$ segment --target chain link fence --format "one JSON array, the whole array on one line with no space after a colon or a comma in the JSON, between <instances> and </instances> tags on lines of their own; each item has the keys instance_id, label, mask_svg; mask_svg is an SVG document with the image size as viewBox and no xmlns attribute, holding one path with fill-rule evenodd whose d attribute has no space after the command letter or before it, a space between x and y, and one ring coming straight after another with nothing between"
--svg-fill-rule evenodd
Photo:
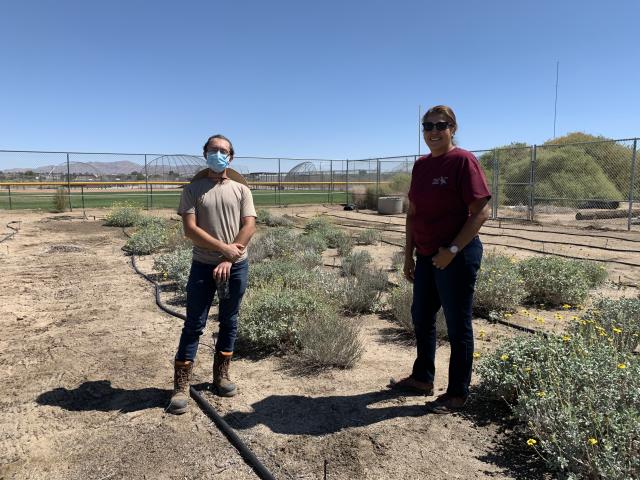
<instances>
[{"instance_id":1,"label":"chain link fence","mask_svg":"<svg viewBox=\"0 0 640 480\"><path fill-rule=\"evenodd\" d=\"M537 146L515 145L505 148L473 151L485 173L492 194L491 217L495 219L578 226L595 226L622 229L640 229L640 174L638 166L638 139L627 139ZM50 209L55 197L63 194L69 209L109 206L115 202L127 201L147 208L176 208L183 184L206 165L201 155L130 154L62 152L0 151L0 166L19 165L41 167L1 169L0 174L0 209L29 208ZM252 188L256 205L282 205L318 203L352 204L360 208L376 209L379 197L400 195L407 196L413 165L419 156L405 156L363 159L304 159L249 157L235 157L231 166L244 175Z\"/></svg>"}]
</instances>

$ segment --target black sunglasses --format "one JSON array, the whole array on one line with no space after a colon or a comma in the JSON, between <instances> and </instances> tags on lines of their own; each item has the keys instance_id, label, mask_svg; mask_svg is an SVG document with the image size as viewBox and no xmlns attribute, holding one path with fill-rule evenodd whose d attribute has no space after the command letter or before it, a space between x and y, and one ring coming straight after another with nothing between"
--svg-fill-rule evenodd
<instances>
[{"instance_id":1,"label":"black sunglasses","mask_svg":"<svg viewBox=\"0 0 640 480\"><path fill-rule=\"evenodd\" d=\"M423 122L422 125L425 131L432 131L434 128L439 131L443 131L450 127L450 123L443 121L442 121L434 123L435 122Z\"/></svg>"}]
</instances>

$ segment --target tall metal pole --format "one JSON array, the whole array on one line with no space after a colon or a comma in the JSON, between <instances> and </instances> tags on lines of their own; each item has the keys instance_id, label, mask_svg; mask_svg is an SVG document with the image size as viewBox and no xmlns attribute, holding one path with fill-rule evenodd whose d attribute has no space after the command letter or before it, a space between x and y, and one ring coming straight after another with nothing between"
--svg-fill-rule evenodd
<instances>
[{"instance_id":1,"label":"tall metal pole","mask_svg":"<svg viewBox=\"0 0 640 480\"><path fill-rule=\"evenodd\" d=\"M8 189L9 203L9 209L12 210L12 204L11 189L11 185L8 185Z\"/></svg>"},{"instance_id":2,"label":"tall metal pole","mask_svg":"<svg viewBox=\"0 0 640 480\"><path fill-rule=\"evenodd\" d=\"M637 139L638 138L634 139L632 160L631 171L631 176L629 194L628 217L628 230L631 230L632 218L632 211L634 199L634 192L635 182L637 163Z\"/></svg>"},{"instance_id":3,"label":"tall metal pole","mask_svg":"<svg viewBox=\"0 0 640 480\"><path fill-rule=\"evenodd\" d=\"M349 159L346 159L346 203L348 206L349 202Z\"/></svg>"},{"instance_id":4,"label":"tall metal pole","mask_svg":"<svg viewBox=\"0 0 640 480\"><path fill-rule=\"evenodd\" d=\"M278 158L278 187L277 185L278 191L278 205L281 205L281 195L282 191L281 178L281 160L282 159Z\"/></svg>"},{"instance_id":5,"label":"tall metal pole","mask_svg":"<svg viewBox=\"0 0 640 480\"><path fill-rule=\"evenodd\" d=\"M146 203L146 209L149 210L149 192L148 171L147 156L145 153L144 157L145 179L145 187L146 197L145 195Z\"/></svg>"},{"instance_id":6,"label":"tall metal pole","mask_svg":"<svg viewBox=\"0 0 640 480\"><path fill-rule=\"evenodd\" d=\"M499 167L498 150L493 149L494 154L493 159L493 186L492 209L492 218L495 219L498 217L499 193Z\"/></svg>"},{"instance_id":7,"label":"tall metal pole","mask_svg":"<svg viewBox=\"0 0 640 480\"><path fill-rule=\"evenodd\" d=\"M72 210L70 183L70 166L69 153L66 154L67 168L67 182L68 194L69 208L71 212Z\"/></svg>"},{"instance_id":8,"label":"tall metal pole","mask_svg":"<svg viewBox=\"0 0 640 480\"><path fill-rule=\"evenodd\" d=\"M556 76L555 94L554 111L554 117L553 134L553 138L557 137L556 136L556 130L557 108L558 91L559 69L559 61L557 61Z\"/></svg>"},{"instance_id":9,"label":"tall metal pole","mask_svg":"<svg viewBox=\"0 0 640 480\"><path fill-rule=\"evenodd\" d=\"M537 155L537 147L535 144L531 152L530 181L530 185L529 208L530 216L529 220L532 221L534 220L534 212L535 190L535 167Z\"/></svg>"},{"instance_id":10,"label":"tall metal pole","mask_svg":"<svg viewBox=\"0 0 640 480\"><path fill-rule=\"evenodd\" d=\"M333 193L334 189L333 176L333 160L330 160L330 183L329 187L330 191L330 204L333 204Z\"/></svg>"}]
</instances>

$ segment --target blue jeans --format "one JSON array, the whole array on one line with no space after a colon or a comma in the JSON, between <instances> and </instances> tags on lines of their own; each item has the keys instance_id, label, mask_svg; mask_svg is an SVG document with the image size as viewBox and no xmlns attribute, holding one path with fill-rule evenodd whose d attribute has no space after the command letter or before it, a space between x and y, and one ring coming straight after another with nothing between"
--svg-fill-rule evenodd
<instances>
[{"instance_id":1,"label":"blue jeans","mask_svg":"<svg viewBox=\"0 0 640 480\"><path fill-rule=\"evenodd\" d=\"M176 356L176 360L195 360L200 337L205 329L209 312L216 290L216 283L213 277L213 271L216 266L193 261L187 285L187 304L186 319L182 331ZM247 287L248 273L248 261L244 260L232 265L229 282L229 295L227 299L219 299L219 331L216 344L216 351L233 352L237 333L238 314L243 295Z\"/></svg>"},{"instance_id":2,"label":"blue jeans","mask_svg":"<svg viewBox=\"0 0 640 480\"><path fill-rule=\"evenodd\" d=\"M472 306L475 284L482 257L483 247L477 235L467 246L458 253L444 270L439 270L432 265L432 256L417 255L414 281L413 300L411 312L417 341L417 357L413 365L412 377L423 382L433 382L435 374L436 330L436 315L439 309L443 308L451 350L449 365L449 377L447 393L453 396L468 397L473 361L474 342L472 324Z\"/></svg>"}]
</instances>

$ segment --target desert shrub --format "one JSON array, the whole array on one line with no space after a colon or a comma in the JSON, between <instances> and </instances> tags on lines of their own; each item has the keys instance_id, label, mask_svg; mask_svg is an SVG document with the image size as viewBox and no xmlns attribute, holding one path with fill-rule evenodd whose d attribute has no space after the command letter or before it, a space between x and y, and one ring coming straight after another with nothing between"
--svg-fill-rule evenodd
<instances>
[{"instance_id":1,"label":"desert shrub","mask_svg":"<svg viewBox=\"0 0 640 480\"><path fill-rule=\"evenodd\" d=\"M298 245L300 249L307 250L311 250L319 254L321 254L327 247L327 242L323 234L316 232L311 233L306 233L297 237Z\"/></svg>"},{"instance_id":2,"label":"desert shrub","mask_svg":"<svg viewBox=\"0 0 640 480\"><path fill-rule=\"evenodd\" d=\"M192 262L192 248L188 247L181 247L170 252L158 255L154 260L153 268L161 274L164 279L174 281L178 290L178 294L182 296L186 295L186 288Z\"/></svg>"},{"instance_id":3,"label":"desert shrub","mask_svg":"<svg viewBox=\"0 0 640 480\"><path fill-rule=\"evenodd\" d=\"M393 253L391 260L391 270L399 272L403 272L404 266L405 255L404 251L397 251Z\"/></svg>"},{"instance_id":4,"label":"desert shrub","mask_svg":"<svg viewBox=\"0 0 640 480\"><path fill-rule=\"evenodd\" d=\"M600 264L596 262L590 261L580 261L583 272L588 282L590 288L594 288L600 286L605 283L608 275L605 267Z\"/></svg>"},{"instance_id":5,"label":"desert shrub","mask_svg":"<svg viewBox=\"0 0 640 480\"><path fill-rule=\"evenodd\" d=\"M304 268L308 269L312 269L319 266L323 264L323 259L321 254L312 249L303 249L297 253L295 257L296 261L301 264Z\"/></svg>"},{"instance_id":6,"label":"desert shrub","mask_svg":"<svg viewBox=\"0 0 640 480\"><path fill-rule=\"evenodd\" d=\"M123 249L131 254L142 255L146 255L157 252L166 246L169 238L169 230L168 226L164 220L156 217L142 217L142 221L138 223L136 230L127 241Z\"/></svg>"},{"instance_id":7,"label":"desert shrub","mask_svg":"<svg viewBox=\"0 0 640 480\"><path fill-rule=\"evenodd\" d=\"M354 245L352 237L348 234L344 232L339 231L337 235L334 237L333 241L337 250L338 255L343 257L351 253Z\"/></svg>"},{"instance_id":8,"label":"desert shrub","mask_svg":"<svg viewBox=\"0 0 640 480\"><path fill-rule=\"evenodd\" d=\"M106 216L105 221L105 225L109 226L128 227L134 226L138 221L141 215L140 208L128 202L121 203L114 203L113 207L110 212Z\"/></svg>"},{"instance_id":9,"label":"desert shrub","mask_svg":"<svg viewBox=\"0 0 640 480\"><path fill-rule=\"evenodd\" d=\"M549 305L553 306L567 304L573 305L581 303L587 296L591 284L583 266L584 262L556 257L548 256L534 257L519 262L520 275L523 280L527 296L526 300L532 303Z\"/></svg>"},{"instance_id":10,"label":"desert shrub","mask_svg":"<svg viewBox=\"0 0 640 480\"><path fill-rule=\"evenodd\" d=\"M595 300L592 307L581 318L576 316L569 331L573 335L578 334L592 342L607 341L616 349L623 352L631 352L637 347L640 341L640 298L627 298L613 299L601 297Z\"/></svg>"},{"instance_id":11,"label":"desert shrub","mask_svg":"<svg viewBox=\"0 0 640 480\"><path fill-rule=\"evenodd\" d=\"M304 226L304 230L308 233L317 232L323 232L329 229L335 228L329 218L325 216L315 216L307 221Z\"/></svg>"},{"instance_id":12,"label":"desert shrub","mask_svg":"<svg viewBox=\"0 0 640 480\"><path fill-rule=\"evenodd\" d=\"M299 248L298 241L298 236L292 229L284 227L276 227L268 230L263 234L252 240L248 248L248 254L250 262L255 263L260 262L268 258L279 258L291 256Z\"/></svg>"},{"instance_id":13,"label":"desert shrub","mask_svg":"<svg viewBox=\"0 0 640 480\"><path fill-rule=\"evenodd\" d=\"M319 272L307 268L293 259L274 259L251 266L249 273L249 285L253 288L260 288L270 286L279 286L285 288L308 288L319 276Z\"/></svg>"},{"instance_id":14,"label":"desert shrub","mask_svg":"<svg viewBox=\"0 0 640 480\"><path fill-rule=\"evenodd\" d=\"M58 187L52 199L52 212L62 212L66 211L68 198L66 191L63 187Z\"/></svg>"},{"instance_id":15,"label":"desert shrub","mask_svg":"<svg viewBox=\"0 0 640 480\"><path fill-rule=\"evenodd\" d=\"M376 230L371 228L367 228L367 229L359 231L356 237L357 243L363 245L374 245L378 243L381 239L380 232Z\"/></svg>"},{"instance_id":16,"label":"desert shrub","mask_svg":"<svg viewBox=\"0 0 640 480\"><path fill-rule=\"evenodd\" d=\"M347 276L355 276L367 270L372 261L371 255L367 251L363 250L351 253L342 258L342 272Z\"/></svg>"},{"instance_id":17,"label":"desert shrub","mask_svg":"<svg viewBox=\"0 0 640 480\"><path fill-rule=\"evenodd\" d=\"M410 336L415 337L415 332L412 319L411 308L413 300L413 285L404 279L401 279L399 286L393 288L389 294L387 301L389 305L391 314L395 322ZM446 321L442 309L437 312L436 323L436 330L438 338L447 338L447 330Z\"/></svg>"},{"instance_id":18,"label":"desert shrub","mask_svg":"<svg viewBox=\"0 0 640 480\"><path fill-rule=\"evenodd\" d=\"M382 293L386 290L388 283L388 277L385 271L376 269L371 271L367 269L354 276L347 277L345 282L342 306L347 313L352 314L369 313L375 311L379 304Z\"/></svg>"},{"instance_id":19,"label":"desert shrub","mask_svg":"<svg viewBox=\"0 0 640 480\"><path fill-rule=\"evenodd\" d=\"M256 223L263 224L272 227L291 227L294 223L291 219L285 216L270 214L272 213L265 209L258 209Z\"/></svg>"},{"instance_id":20,"label":"desert shrub","mask_svg":"<svg viewBox=\"0 0 640 480\"><path fill-rule=\"evenodd\" d=\"M608 343L579 335L547 336L522 336L506 341L491 355L481 361L478 370L482 380L481 387L485 396L497 395L511 402L513 411L529 437L528 443L545 459L549 466L569 478L596 478L619 479L635 478L640 470L640 456L637 451L640 446L640 363L638 357L618 351Z\"/></svg>"},{"instance_id":21,"label":"desert shrub","mask_svg":"<svg viewBox=\"0 0 640 480\"><path fill-rule=\"evenodd\" d=\"M316 317L324 315L335 315L335 307L321 296L309 289L285 289L271 286L266 288L250 290L243 304L238 332L238 346L240 350L255 351L266 353L281 351L286 352L299 347L299 331L300 325L309 322L313 322Z\"/></svg>"},{"instance_id":22,"label":"desert shrub","mask_svg":"<svg viewBox=\"0 0 640 480\"><path fill-rule=\"evenodd\" d=\"M317 315L311 320L301 323L298 330L299 346L299 356L294 357L294 361L311 369L336 368L352 368L362 356L364 349L360 333L361 328L360 324L352 319L346 319L337 315L333 312L324 310L323 314Z\"/></svg>"},{"instance_id":23,"label":"desert shrub","mask_svg":"<svg viewBox=\"0 0 640 480\"><path fill-rule=\"evenodd\" d=\"M492 312L513 311L519 304L525 295L523 286L524 282L520 276L519 268L515 260L503 255L490 253L483 257L481 268L478 273L474 297L474 310L481 315L486 315Z\"/></svg>"}]
</instances>

